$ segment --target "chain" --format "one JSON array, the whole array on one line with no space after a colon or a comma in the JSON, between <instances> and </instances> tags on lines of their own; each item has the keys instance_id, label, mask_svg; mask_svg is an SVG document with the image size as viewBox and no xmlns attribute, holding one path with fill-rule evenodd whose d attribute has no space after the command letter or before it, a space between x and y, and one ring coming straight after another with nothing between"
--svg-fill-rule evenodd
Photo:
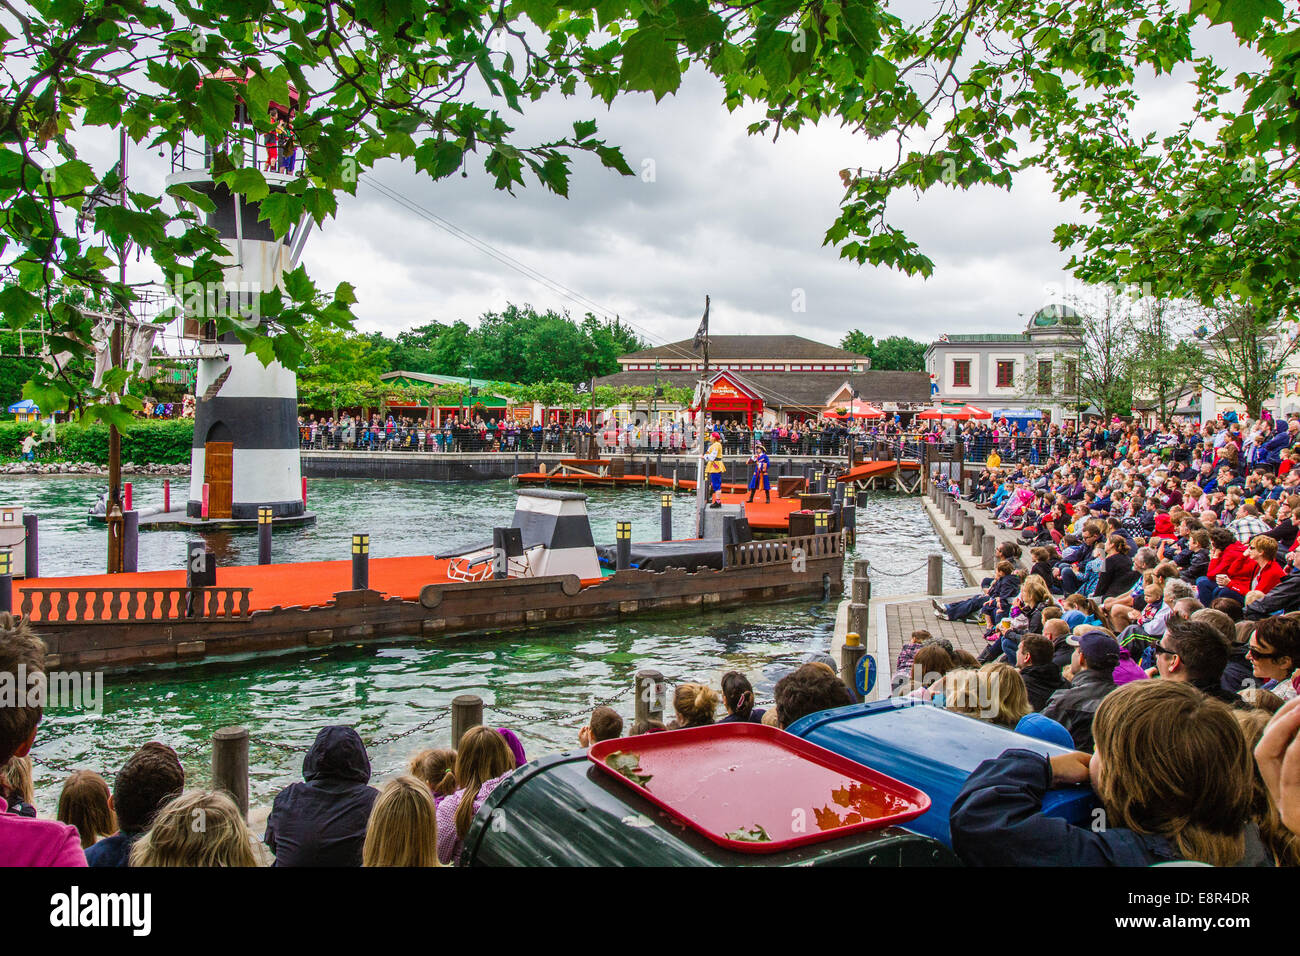
<instances>
[{"instance_id":1,"label":"chain","mask_svg":"<svg viewBox=\"0 0 1300 956\"><path fill-rule=\"evenodd\" d=\"M923 563L916 568L909 571L901 572L890 572L881 570L873 565L869 565L867 570L869 574L880 574L885 576L898 577L903 577L916 574L927 568L927 564Z\"/></svg>"}]
</instances>

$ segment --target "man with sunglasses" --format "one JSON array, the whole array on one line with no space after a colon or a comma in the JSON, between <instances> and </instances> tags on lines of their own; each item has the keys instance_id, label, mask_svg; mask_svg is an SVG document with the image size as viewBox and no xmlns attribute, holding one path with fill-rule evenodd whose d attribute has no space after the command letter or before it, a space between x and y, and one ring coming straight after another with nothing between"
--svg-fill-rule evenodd
<instances>
[{"instance_id":1,"label":"man with sunglasses","mask_svg":"<svg viewBox=\"0 0 1300 956\"><path fill-rule=\"evenodd\" d=\"M1207 695L1241 709L1250 709L1250 705L1221 686L1221 679L1229 660L1230 642L1209 623L1170 617L1163 639L1155 646L1156 670L1162 679L1189 683Z\"/></svg>"}]
</instances>

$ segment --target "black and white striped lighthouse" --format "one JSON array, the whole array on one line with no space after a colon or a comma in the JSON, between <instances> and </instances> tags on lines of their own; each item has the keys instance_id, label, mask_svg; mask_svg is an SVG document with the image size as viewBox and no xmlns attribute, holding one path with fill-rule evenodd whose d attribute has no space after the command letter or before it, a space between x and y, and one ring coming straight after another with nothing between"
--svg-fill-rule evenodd
<instances>
[{"instance_id":1,"label":"black and white striped lighthouse","mask_svg":"<svg viewBox=\"0 0 1300 956\"><path fill-rule=\"evenodd\" d=\"M275 519L311 520L305 511L300 471L296 374L275 361L268 365L249 352L232 332L217 333L217 310L249 327L260 321L256 313L257 295L280 285L285 272L296 267L313 223L307 214L278 240L268 222L258 220L261 203L235 194L213 177L214 158L261 170L273 195L284 192L300 173L289 128L296 108L296 93L288 107L270 104L283 120L279 134L260 132L249 123L243 100L238 101L235 126L226 141L194 148L183 144L175 150L167 187L183 184L211 199L216 209L207 213L180 197L177 202L216 227L226 248L224 283L215 291L190 283L172 290L185 309L184 336L198 342L195 422L187 516L255 523L261 507L270 507ZM243 83L228 70L204 80Z\"/></svg>"}]
</instances>

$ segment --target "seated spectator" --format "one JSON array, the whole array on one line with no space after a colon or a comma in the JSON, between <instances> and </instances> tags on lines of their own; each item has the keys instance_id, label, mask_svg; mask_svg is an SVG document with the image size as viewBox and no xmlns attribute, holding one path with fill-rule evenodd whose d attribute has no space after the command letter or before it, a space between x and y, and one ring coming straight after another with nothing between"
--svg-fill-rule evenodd
<instances>
[{"instance_id":1,"label":"seated spectator","mask_svg":"<svg viewBox=\"0 0 1300 956\"><path fill-rule=\"evenodd\" d=\"M135 843L130 852L130 867L256 867L260 862L254 850L256 839L246 825L242 814L230 796L221 791L190 791L166 803L158 812L149 828Z\"/></svg>"},{"instance_id":2,"label":"seated spectator","mask_svg":"<svg viewBox=\"0 0 1300 956\"><path fill-rule=\"evenodd\" d=\"M1300 610L1300 567L1297 566L1300 561L1300 547L1291 551L1286 558L1287 571L1277 585L1267 594L1253 602L1248 602L1245 607L1244 617L1249 620L1257 620L1279 612Z\"/></svg>"},{"instance_id":3,"label":"seated spectator","mask_svg":"<svg viewBox=\"0 0 1300 956\"><path fill-rule=\"evenodd\" d=\"M1300 867L1300 836L1283 826L1277 807L1265 782L1259 766L1252 761L1253 775L1253 793L1252 818L1259 831L1259 836L1274 866ZM1234 710L1234 714L1252 751L1259 743L1270 720L1270 713L1256 709L1249 711Z\"/></svg>"},{"instance_id":4,"label":"seated spectator","mask_svg":"<svg viewBox=\"0 0 1300 956\"><path fill-rule=\"evenodd\" d=\"M897 691L898 687L905 683L910 672L913 660L922 646L932 639L931 633L923 628L912 631L909 642L901 648L896 660L893 675L893 690Z\"/></svg>"},{"instance_id":5,"label":"seated spectator","mask_svg":"<svg viewBox=\"0 0 1300 956\"><path fill-rule=\"evenodd\" d=\"M1275 694L1256 685L1248 685L1242 689L1239 695L1243 700L1253 708L1271 715L1277 713L1285 702Z\"/></svg>"},{"instance_id":6,"label":"seated spectator","mask_svg":"<svg viewBox=\"0 0 1300 956\"><path fill-rule=\"evenodd\" d=\"M365 830L377 791L369 785L371 766L365 747L356 731L348 726L336 725L322 728L303 761L303 782L292 784L276 795L266 826L264 841L276 856L275 866L360 866Z\"/></svg>"},{"instance_id":7,"label":"seated spectator","mask_svg":"<svg viewBox=\"0 0 1300 956\"><path fill-rule=\"evenodd\" d=\"M1271 719L1254 751L1257 766L1283 823L1292 833L1300 834L1300 704L1295 698L1285 704Z\"/></svg>"},{"instance_id":8,"label":"seated spectator","mask_svg":"<svg viewBox=\"0 0 1300 956\"><path fill-rule=\"evenodd\" d=\"M66 780L61 791L58 804L57 820L75 826L79 833L83 850L89 848L99 840L117 832L118 826L109 787L103 776L91 770L76 770Z\"/></svg>"},{"instance_id":9,"label":"seated spectator","mask_svg":"<svg viewBox=\"0 0 1300 956\"><path fill-rule=\"evenodd\" d=\"M411 775L402 775L388 782L375 799L367 826L361 863L365 867L440 867L437 850L438 838L437 811L434 799L424 781Z\"/></svg>"},{"instance_id":10,"label":"seated spectator","mask_svg":"<svg viewBox=\"0 0 1300 956\"><path fill-rule=\"evenodd\" d=\"M945 707L1007 728L1014 728L1023 716L1031 712L1024 681L1017 670L1003 661L987 663L978 671L963 670L945 675ZM975 675L973 680L966 678L954 679L954 675L971 675Z\"/></svg>"},{"instance_id":11,"label":"seated spectator","mask_svg":"<svg viewBox=\"0 0 1300 956\"><path fill-rule=\"evenodd\" d=\"M1100 631L1091 631L1080 636L1067 638L1067 642L1075 647L1070 666L1071 678L1069 686L1053 694L1042 711L1044 715L1062 724L1070 733L1077 750L1090 753L1093 749L1092 724L1100 702L1115 689L1113 673L1119 662L1119 645L1112 636Z\"/></svg>"},{"instance_id":12,"label":"seated spectator","mask_svg":"<svg viewBox=\"0 0 1300 956\"><path fill-rule=\"evenodd\" d=\"M644 718L634 722L629 732L629 736L639 736L644 734L664 732L667 728L663 721L652 718Z\"/></svg>"},{"instance_id":13,"label":"seated spectator","mask_svg":"<svg viewBox=\"0 0 1300 956\"><path fill-rule=\"evenodd\" d=\"M752 686L747 678L739 671L731 671L724 675L721 682L723 703L727 711L727 716L721 719L719 723L736 722L746 722L761 723L766 709L754 709L755 698Z\"/></svg>"},{"instance_id":14,"label":"seated spectator","mask_svg":"<svg viewBox=\"0 0 1300 956\"><path fill-rule=\"evenodd\" d=\"M0 796L0 866L85 866L86 861L77 828L60 822L35 819L8 812L8 801ZM0 677L12 688L26 688L34 675L44 675L46 649L44 643L36 637L23 619L0 611ZM13 757L27 757L34 743L44 708L20 694L18 699L0 708L0 764L7 764Z\"/></svg>"},{"instance_id":15,"label":"seated spectator","mask_svg":"<svg viewBox=\"0 0 1300 956\"><path fill-rule=\"evenodd\" d=\"M588 724L581 729L579 735L579 745L585 747L589 747L596 743L610 739L616 739L622 736L623 724L623 719L613 708L606 706L601 706L594 709Z\"/></svg>"},{"instance_id":16,"label":"seated spectator","mask_svg":"<svg viewBox=\"0 0 1300 956\"><path fill-rule=\"evenodd\" d=\"M1158 674L1165 680L1188 683L1210 696L1236 707L1248 707L1238 696L1223 689L1221 679L1227 664L1230 644L1227 638L1210 624L1203 621L1184 621L1175 618L1170 620L1165 636L1155 650Z\"/></svg>"},{"instance_id":17,"label":"seated spectator","mask_svg":"<svg viewBox=\"0 0 1300 956\"><path fill-rule=\"evenodd\" d=\"M508 728L500 727L495 729L505 740L511 750L516 762L516 767L524 766L527 762L526 755L522 743L516 734Z\"/></svg>"},{"instance_id":18,"label":"seated spectator","mask_svg":"<svg viewBox=\"0 0 1300 956\"><path fill-rule=\"evenodd\" d=\"M429 788L435 802L455 791L455 772L456 750L444 748L426 748L413 755L408 762L408 774L424 782Z\"/></svg>"},{"instance_id":19,"label":"seated spectator","mask_svg":"<svg viewBox=\"0 0 1300 956\"><path fill-rule=\"evenodd\" d=\"M706 685L694 683L685 683L678 686L675 691L673 701L676 719L667 725L670 730L714 724L714 716L718 702L718 694Z\"/></svg>"},{"instance_id":20,"label":"seated spectator","mask_svg":"<svg viewBox=\"0 0 1300 956\"><path fill-rule=\"evenodd\" d=\"M1069 665L1074 649L1067 641L1072 632L1071 627L1064 618L1056 620L1050 620L1044 623L1043 635L1053 642L1053 655L1052 662L1059 672Z\"/></svg>"},{"instance_id":21,"label":"seated spectator","mask_svg":"<svg viewBox=\"0 0 1300 956\"><path fill-rule=\"evenodd\" d=\"M1297 682L1300 676L1300 620L1292 616L1268 617L1256 625L1247 645L1246 654L1253 667L1253 675L1263 689L1271 692L1285 702L1297 696L1298 692Z\"/></svg>"},{"instance_id":22,"label":"seated spectator","mask_svg":"<svg viewBox=\"0 0 1300 956\"><path fill-rule=\"evenodd\" d=\"M1246 554L1244 545L1239 542L1231 531L1225 528L1216 528L1210 531L1211 543L1211 559L1205 576L1197 580L1197 596L1203 605L1210 605L1215 598L1227 597L1244 604L1245 595L1250 589L1250 583L1259 567Z\"/></svg>"},{"instance_id":23,"label":"seated spectator","mask_svg":"<svg viewBox=\"0 0 1300 956\"><path fill-rule=\"evenodd\" d=\"M22 757L14 756L0 768L0 797L7 801L9 813L32 818L36 818L35 796L30 757Z\"/></svg>"},{"instance_id":24,"label":"seated spectator","mask_svg":"<svg viewBox=\"0 0 1300 956\"><path fill-rule=\"evenodd\" d=\"M1229 708L1188 687L1166 681L1141 681L1119 688L1100 702L1093 726L1097 752L1091 756L1077 752L1047 758L1036 751L1013 749L980 764L966 781L951 810L952 847L966 865L1143 866L1182 859L1229 867L1247 861L1246 833L1254 799L1250 750ZM1042 813L1042 801L1049 787L1090 783L1101 802L1108 825L1097 828L1080 827Z\"/></svg>"},{"instance_id":25,"label":"seated spectator","mask_svg":"<svg viewBox=\"0 0 1300 956\"><path fill-rule=\"evenodd\" d=\"M941 644L937 642L922 646L913 659L910 680L900 687L898 693L928 699L927 690L956 666L951 653Z\"/></svg>"},{"instance_id":26,"label":"seated spectator","mask_svg":"<svg viewBox=\"0 0 1300 956\"><path fill-rule=\"evenodd\" d=\"M1039 713L1032 712L1025 715L1016 725L1014 729L1016 733L1044 741L1068 749L1073 749L1073 741L1071 735L1060 723Z\"/></svg>"},{"instance_id":27,"label":"seated spectator","mask_svg":"<svg viewBox=\"0 0 1300 956\"><path fill-rule=\"evenodd\" d=\"M437 804L438 859L443 865L452 863L459 855L474 815L496 786L517 768L515 756L503 737L491 728L479 726L466 731L459 744L456 766L457 791Z\"/></svg>"},{"instance_id":28,"label":"seated spectator","mask_svg":"<svg viewBox=\"0 0 1300 956\"><path fill-rule=\"evenodd\" d=\"M1188 620L1207 622L1229 641L1229 659L1221 678L1221 683L1224 689L1231 693L1237 694L1247 685L1255 683L1252 679L1252 667L1246 656L1248 640L1256 625L1252 622L1240 621L1236 622L1226 613L1212 608L1205 608L1195 612Z\"/></svg>"},{"instance_id":29,"label":"seated spectator","mask_svg":"<svg viewBox=\"0 0 1300 956\"><path fill-rule=\"evenodd\" d=\"M90 867L127 867L133 846L149 827L158 811L183 792L185 780L184 771L174 749L157 742L149 742L131 755L116 776L111 806L117 817L118 833L97 842L85 852Z\"/></svg>"},{"instance_id":30,"label":"seated spectator","mask_svg":"<svg viewBox=\"0 0 1300 956\"><path fill-rule=\"evenodd\" d=\"M774 693L777 725L783 730L805 715L852 704L853 700L843 682L825 668L815 664L805 664L776 683ZM921 657L918 653L918 663Z\"/></svg>"},{"instance_id":31,"label":"seated spectator","mask_svg":"<svg viewBox=\"0 0 1300 956\"><path fill-rule=\"evenodd\" d=\"M1030 707L1035 712L1041 711L1053 693L1068 686L1061 673L1061 668L1053 662L1055 650L1052 639L1043 634L1026 634L1017 650L1017 666L1025 686Z\"/></svg>"}]
</instances>

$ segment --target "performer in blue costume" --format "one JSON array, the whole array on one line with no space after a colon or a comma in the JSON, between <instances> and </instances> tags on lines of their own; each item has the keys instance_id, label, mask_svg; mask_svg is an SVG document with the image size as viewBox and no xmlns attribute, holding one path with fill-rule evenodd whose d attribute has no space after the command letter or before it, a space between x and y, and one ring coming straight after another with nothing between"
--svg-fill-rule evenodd
<instances>
[{"instance_id":1,"label":"performer in blue costume","mask_svg":"<svg viewBox=\"0 0 1300 956\"><path fill-rule=\"evenodd\" d=\"M769 458L762 444L756 442L750 460L750 464L753 468L748 482L749 492L748 502L753 502L760 481L766 496L767 503L770 503L770 484L768 474Z\"/></svg>"}]
</instances>

